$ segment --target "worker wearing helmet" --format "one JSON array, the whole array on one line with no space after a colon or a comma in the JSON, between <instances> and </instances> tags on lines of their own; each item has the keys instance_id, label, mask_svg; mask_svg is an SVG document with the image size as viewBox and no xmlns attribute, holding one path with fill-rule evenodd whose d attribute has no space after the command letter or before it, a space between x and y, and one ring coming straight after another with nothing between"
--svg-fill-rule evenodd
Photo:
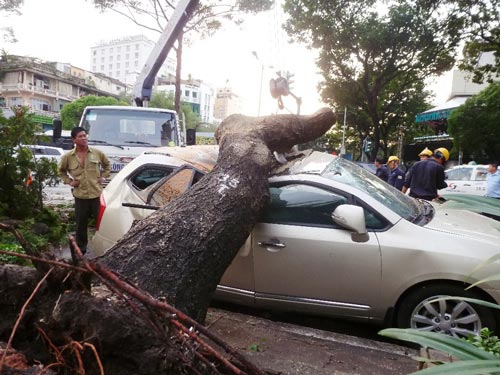
<instances>
[{"instance_id":1,"label":"worker wearing helmet","mask_svg":"<svg viewBox=\"0 0 500 375\"><path fill-rule=\"evenodd\" d=\"M399 168L399 164L400 160L397 156L389 156L387 163L388 168L389 166L390 172L389 177L387 182L393 186L397 189L401 191L403 187L405 180L405 173Z\"/></svg>"},{"instance_id":2,"label":"worker wearing helmet","mask_svg":"<svg viewBox=\"0 0 500 375\"><path fill-rule=\"evenodd\" d=\"M414 164L407 174L402 192L406 192L410 188L410 196L417 198L428 200L433 200L438 198L438 190L448 187L445 181L444 165L449 159L450 153L446 148L442 147L434 150L432 157L425 160L422 160Z\"/></svg>"},{"instance_id":3,"label":"worker wearing helmet","mask_svg":"<svg viewBox=\"0 0 500 375\"><path fill-rule=\"evenodd\" d=\"M433 153L429 148L425 147L418 155L421 161L427 159L433 155Z\"/></svg>"}]
</instances>

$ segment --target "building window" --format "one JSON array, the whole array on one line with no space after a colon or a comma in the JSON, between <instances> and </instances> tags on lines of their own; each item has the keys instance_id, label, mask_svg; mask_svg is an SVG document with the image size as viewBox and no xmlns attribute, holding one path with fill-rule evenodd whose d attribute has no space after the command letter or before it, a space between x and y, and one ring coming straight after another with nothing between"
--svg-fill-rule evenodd
<instances>
[{"instance_id":1,"label":"building window","mask_svg":"<svg viewBox=\"0 0 500 375\"><path fill-rule=\"evenodd\" d=\"M120 69L120 63L117 63L116 66L117 69Z\"/></svg>"},{"instance_id":2,"label":"building window","mask_svg":"<svg viewBox=\"0 0 500 375\"><path fill-rule=\"evenodd\" d=\"M130 51L130 45L127 45L126 47L126 51Z\"/></svg>"},{"instance_id":3,"label":"building window","mask_svg":"<svg viewBox=\"0 0 500 375\"><path fill-rule=\"evenodd\" d=\"M121 59L121 55L118 55L116 56L118 61Z\"/></svg>"},{"instance_id":4,"label":"building window","mask_svg":"<svg viewBox=\"0 0 500 375\"><path fill-rule=\"evenodd\" d=\"M139 57L139 53L137 51L135 54L135 58L138 58Z\"/></svg>"},{"instance_id":5,"label":"building window","mask_svg":"<svg viewBox=\"0 0 500 375\"><path fill-rule=\"evenodd\" d=\"M138 62L139 61L135 61L134 65L137 67L139 65Z\"/></svg>"},{"instance_id":6,"label":"building window","mask_svg":"<svg viewBox=\"0 0 500 375\"><path fill-rule=\"evenodd\" d=\"M120 74L119 70L118 72L117 70L115 74L116 78L119 78Z\"/></svg>"},{"instance_id":7,"label":"building window","mask_svg":"<svg viewBox=\"0 0 500 375\"><path fill-rule=\"evenodd\" d=\"M139 44L136 44L135 46L136 48L134 49L139 50Z\"/></svg>"},{"instance_id":8,"label":"building window","mask_svg":"<svg viewBox=\"0 0 500 375\"><path fill-rule=\"evenodd\" d=\"M119 52L121 52L121 48L119 45L117 48L118 53Z\"/></svg>"},{"instance_id":9,"label":"building window","mask_svg":"<svg viewBox=\"0 0 500 375\"><path fill-rule=\"evenodd\" d=\"M47 101L39 99L31 99L31 107L34 109L47 111L51 110L51 106L50 105Z\"/></svg>"},{"instance_id":10,"label":"building window","mask_svg":"<svg viewBox=\"0 0 500 375\"><path fill-rule=\"evenodd\" d=\"M97 53L97 51L95 49L93 52L94 57Z\"/></svg>"},{"instance_id":11,"label":"building window","mask_svg":"<svg viewBox=\"0 0 500 375\"><path fill-rule=\"evenodd\" d=\"M128 61L125 63L125 67L128 68L129 66L129 62Z\"/></svg>"},{"instance_id":12,"label":"building window","mask_svg":"<svg viewBox=\"0 0 500 375\"><path fill-rule=\"evenodd\" d=\"M112 69L113 68L113 64L109 64L109 69Z\"/></svg>"},{"instance_id":13,"label":"building window","mask_svg":"<svg viewBox=\"0 0 500 375\"><path fill-rule=\"evenodd\" d=\"M185 96L188 97L189 97L190 93L190 91L189 90L185 90Z\"/></svg>"},{"instance_id":14,"label":"building window","mask_svg":"<svg viewBox=\"0 0 500 375\"><path fill-rule=\"evenodd\" d=\"M113 55L109 56L109 61L113 61L113 56L111 56Z\"/></svg>"},{"instance_id":15,"label":"building window","mask_svg":"<svg viewBox=\"0 0 500 375\"><path fill-rule=\"evenodd\" d=\"M193 91L192 96L195 100L197 97L197 92Z\"/></svg>"},{"instance_id":16,"label":"building window","mask_svg":"<svg viewBox=\"0 0 500 375\"><path fill-rule=\"evenodd\" d=\"M109 48L109 52L112 53L113 53L113 48L111 48L113 47Z\"/></svg>"},{"instance_id":17,"label":"building window","mask_svg":"<svg viewBox=\"0 0 500 375\"><path fill-rule=\"evenodd\" d=\"M104 71L104 65L101 65L100 67L100 71Z\"/></svg>"},{"instance_id":18,"label":"building window","mask_svg":"<svg viewBox=\"0 0 500 375\"><path fill-rule=\"evenodd\" d=\"M22 105L22 98L20 97L9 97L11 98L7 98L8 102L8 106L10 107L11 106Z\"/></svg>"}]
</instances>

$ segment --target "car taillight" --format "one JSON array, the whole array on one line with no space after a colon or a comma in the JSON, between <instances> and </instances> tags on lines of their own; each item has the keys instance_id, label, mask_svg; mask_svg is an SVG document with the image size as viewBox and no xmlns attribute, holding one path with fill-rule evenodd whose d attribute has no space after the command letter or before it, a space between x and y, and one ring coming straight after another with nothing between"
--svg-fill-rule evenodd
<instances>
[{"instance_id":1,"label":"car taillight","mask_svg":"<svg viewBox=\"0 0 500 375\"><path fill-rule=\"evenodd\" d=\"M100 197L100 206L97 219L96 222L96 231L99 230L100 224L106 208L106 205L103 194L101 194Z\"/></svg>"}]
</instances>

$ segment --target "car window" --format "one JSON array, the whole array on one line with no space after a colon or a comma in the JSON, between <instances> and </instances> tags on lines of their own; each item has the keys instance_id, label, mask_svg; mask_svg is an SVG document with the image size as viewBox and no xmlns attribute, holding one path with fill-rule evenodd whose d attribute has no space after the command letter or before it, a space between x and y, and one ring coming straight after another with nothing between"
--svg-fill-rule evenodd
<instances>
[{"instance_id":1,"label":"car window","mask_svg":"<svg viewBox=\"0 0 500 375\"><path fill-rule=\"evenodd\" d=\"M483 167L477 167L475 174L475 180L478 181L485 181L487 176L488 171L487 168Z\"/></svg>"},{"instance_id":2,"label":"car window","mask_svg":"<svg viewBox=\"0 0 500 375\"><path fill-rule=\"evenodd\" d=\"M185 169L178 170L163 183L158 186L158 188L152 191L148 199L148 203L152 205L160 206L160 207L165 205L173 199L188 190L192 185L195 175L195 170L190 168L183 168Z\"/></svg>"},{"instance_id":3,"label":"car window","mask_svg":"<svg viewBox=\"0 0 500 375\"><path fill-rule=\"evenodd\" d=\"M324 177L356 188L368 194L373 198L393 211L402 217L413 222L421 213L416 200L404 194L400 191L385 183L379 178L371 173L342 158L335 158L321 174Z\"/></svg>"},{"instance_id":4,"label":"car window","mask_svg":"<svg viewBox=\"0 0 500 375\"><path fill-rule=\"evenodd\" d=\"M347 203L347 198L343 196L312 186L296 184L275 187L270 187L271 201L261 220L262 222L280 224L297 225L338 227L332 220L331 215L337 206Z\"/></svg>"},{"instance_id":5,"label":"car window","mask_svg":"<svg viewBox=\"0 0 500 375\"><path fill-rule=\"evenodd\" d=\"M174 168L168 168L150 167L142 169L130 179L130 183L131 182L134 189L141 191L147 188L160 180L166 176L170 175L173 172Z\"/></svg>"},{"instance_id":6,"label":"car window","mask_svg":"<svg viewBox=\"0 0 500 375\"><path fill-rule=\"evenodd\" d=\"M451 170L449 170L446 174L446 179L450 180L461 181L467 181L471 180L472 174L472 168L455 168Z\"/></svg>"}]
</instances>

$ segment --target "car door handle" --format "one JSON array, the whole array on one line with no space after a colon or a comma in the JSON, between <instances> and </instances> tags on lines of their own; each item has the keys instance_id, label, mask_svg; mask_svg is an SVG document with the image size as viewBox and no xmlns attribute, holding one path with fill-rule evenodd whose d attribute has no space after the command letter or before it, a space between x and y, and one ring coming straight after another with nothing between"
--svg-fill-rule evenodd
<instances>
[{"instance_id":1,"label":"car door handle","mask_svg":"<svg viewBox=\"0 0 500 375\"><path fill-rule=\"evenodd\" d=\"M263 242L258 242L258 245L262 247L271 247L279 249L282 249L286 247L286 245L280 242L262 241Z\"/></svg>"}]
</instances>

